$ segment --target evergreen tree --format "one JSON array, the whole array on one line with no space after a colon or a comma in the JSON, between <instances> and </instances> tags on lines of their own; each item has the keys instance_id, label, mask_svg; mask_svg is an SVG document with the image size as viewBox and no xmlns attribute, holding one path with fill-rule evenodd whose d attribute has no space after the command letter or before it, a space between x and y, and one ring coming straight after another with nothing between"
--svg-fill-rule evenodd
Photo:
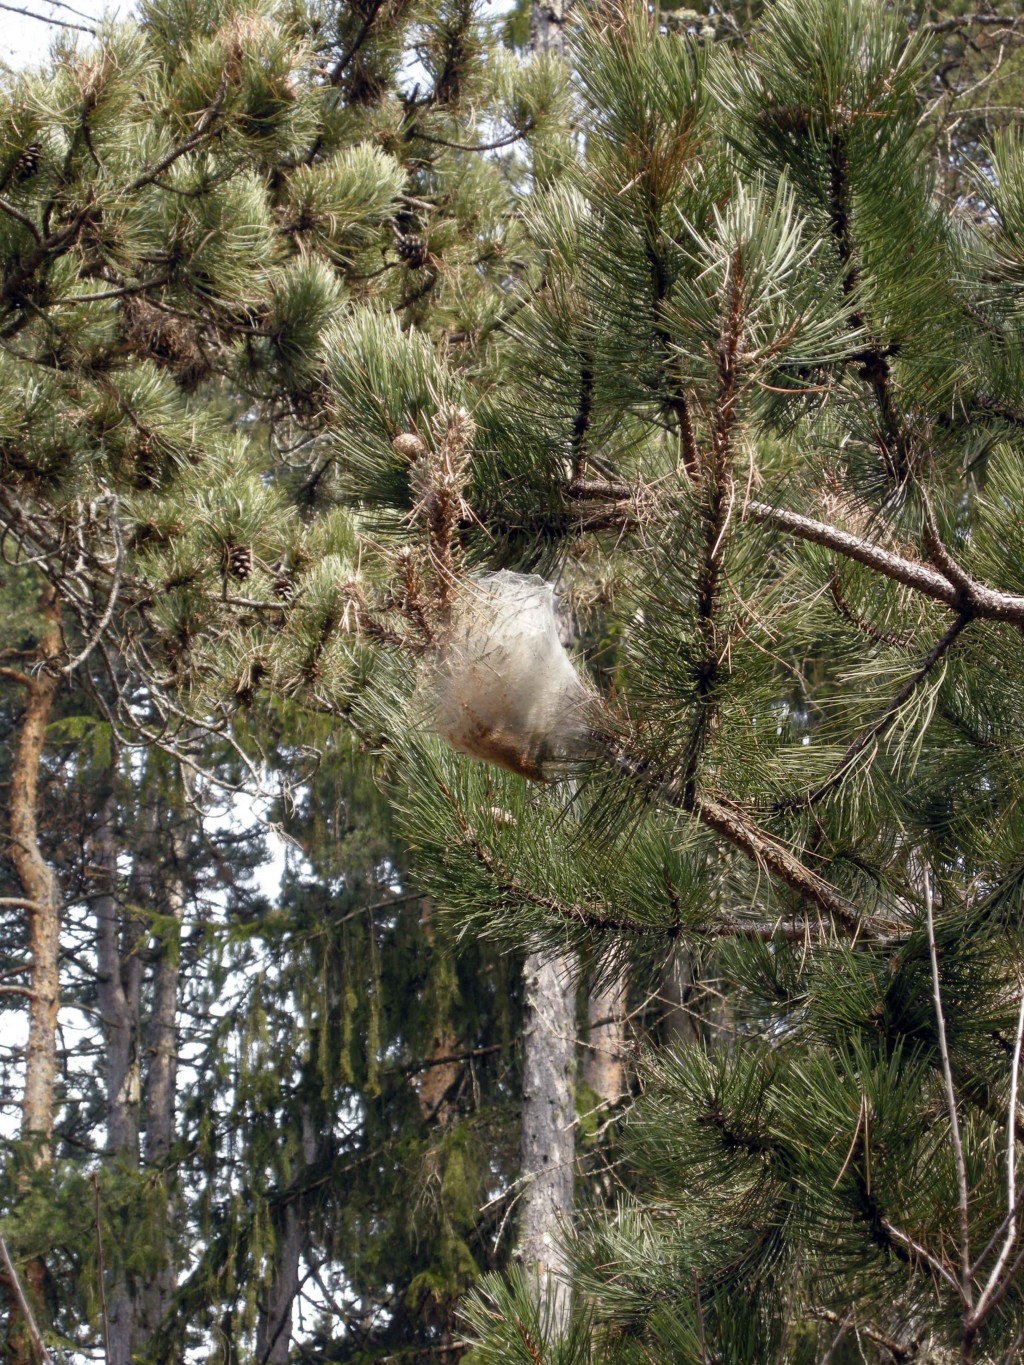
<instances>
[{"instance_id":1,"label":"evergreen tree","mask_svg":"<svg viewBox=\"0 0 1024 1365\"><path fill-rule=\"evenodd\" d=\"M303 1349L325 1360L458 1350L453 1301L509 1244L479 1209L514 1192L507 1037L519 1007L494 948L578 959L597 997L642 999L679 971L722 1001L688 1041L645 1060L610 1211L587 1189L572 1250L575 1303L537 1294L528 1268L470 1310L481 1360L838 1359L845 1333L878 1358L1012 1359L1022 1340L1016 1162L1022 1028L1016 737L1024 595L1019 533L1024 145L991 92L1012 103L1019 80L1016 17L807 0L665 12L593 7L561 61L512 57L462 0L326 7L157 2L90 48L60 48L49 69L11 79L0 107L0 518L15 577L3 677L12 749L7 911L18 935L5 1006L30 1002L30 1102L6 1190L16 1267L5 1271L11 1359L27 1365L37 1350L18 1290L50 1339L148 1358L283 1359L302 1277L320 1277L325 1316ZM445 633L482 572L503 567L556 579L577 623L581 664L598 683L581 760L542 785L543 759L502 735L503 773L447 751L431 734L424 701L447 684ZM274 766L287 773L284 810L329 890L295 875L276 913L233 884L250 854L185 813L215 782L241 787ZM329 863L315 769L337 742L297 719L296 705L376 755L400 828ZM60 943L84 968L63 981L103 1013L104 1074L72 1068L55 1030ZM420 1182L429 1190L429 1250L392 1206ZM456 970L436 947L447 933L477 946ZM82 1181L100 1127L106 1167L94 1191ZM103 738L92 762L59 744L64 736ZM162 749L184 764L184 784L160 770ZM345 797L380 819L347 771ZM397 886L429 898L391 913Z\"/></svg>"},{"instance_id":2,"label":"evergreen tree","mask_svg":"<svg viewBox=\"0 0 1024 1365\"><path fill-rule=\"evenodd\" d=\"M452 576L503 565L557 575L571 600L601 601L607 629L621 640L614 699L573 782L537 788L444 751L410 723L400 668L391 703L366 709L405 757L395 796L422 884L463 935L471 932L616 968L626 954L639 981L680 941L712 957L728 1010L713 1047L690 1046L650 1059L625 1135L637 1184L613 1213L586 1218L574 1245L578 1322L547 1355L543 1309L519 1281L475 1310L480 1360L762 1360L822 1357L846 1333L880 1358L1013 1359L1021 1340L1017 1101L1022 1030L1016 730L1020 669L1020 243L1021 141L1013 128L996 133L973 182L983 213L950 198L944 113L930 98L940 31L886 5L779 0L740 51L663 28L648 13L603 11L584 22L574 47L583 137L580 163L533 197L531 228L544 252L543 282L472 384L437 360L428 402L406 417L422 439L406 492L399 453L367 440L353 495L387 503L379 535L401 509L424 529L410 552L422 593L369 602L364 630L431 654L420 630L425 604L448 619ZM353 414L371 402L364 374L387 375L380 392L406 392L417 343L360 332L334 374ZM452 404L473 414L456 434Z\"/></svg>"},{"instance_id":3,"label":"evergreen tree","mask_svg":"<svg viewBox=\"0 0 1024 1365\"><path fill-rule=\"evenodd\" d=\"M261 698L294 699L345 724L370 671L369 653L348 634L358 606L356 518L341 504L348 456L332 422L328 376L337 330L353 324L415 334L457 356L496 328L525 268L513 206L528 156L541 175L563 155L546 131L564 105L559 72L506 59L471 4L333 6L168 4L101 33L97 45L59 45L47 67L8 79L0 106L0 364L4 367L0 507L4 552L17 566L3 676L13 745L4 911L14 931L4 1012L32 1006L27 1050L14 1043L4 1066L29 1062L22 1145L12 1145L4 1203L13 1268L4 1272L11 1360L34 1360L41 1336L85 1348L101 1339L110 1360L177 1358L212 1341L277 1360L287 1348L298 1266L343 1287L352 1311L318 1329L319 1350L377 1355L407 1335L430 1347L450 1337L453 1297L504 1253L476 1211L514 1146L505 1121L517 997L492 954L471 979L427 951L414 902L391 924L383 904L324 944L308 919L338 895L296 894L294 926L257 918L243 887L249 845L184 817L220 784L240 789L281 741L286 799L302 791L319 758ZM440 1180L427 1243L398 1215L388 1266L373 1245L383 1219L430 1164ZM99 1010L103 1061L75 1070L58 1029L58 970L65 1003ZM378 1135L393 1164L378 1183L362 1182L347 1245L324 1222L373 1161ZM321 1177L334 1101L356 1116L324 1196ZM350 972L338 995L317 996L319 977L341 953ZM57 770L68 783L75 824L47 780ZM81 1181L107 1147L96 1194ZM183 764L183 784L162 770L161 750ZM26 1335L20 1290L36 1322ZM397 1070L381 1102L384 1065ZM274 1151L272 1116L287 1139Z\"/></svg>"}]
</instances>

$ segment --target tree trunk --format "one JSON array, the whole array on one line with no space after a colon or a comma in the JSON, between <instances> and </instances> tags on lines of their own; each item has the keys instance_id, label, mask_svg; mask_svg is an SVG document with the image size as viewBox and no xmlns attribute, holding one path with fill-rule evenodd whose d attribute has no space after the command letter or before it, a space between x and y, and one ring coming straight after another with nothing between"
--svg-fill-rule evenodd
<instances>
[{"instance_id":1,"label":"tree trunk","mask_svg":"<svg viewBox=\"0 0 1024 1365\"><path fill-rule=\"evenodd\" d=\"M118 846L116 834L117 802L112 793L104 801L92 841L94 870L101 879L102 892L94 899L97 938L98 1002L105 1033L107 1076L107 1151L112 1155L126 1157L135 1164L138 1156L139 1116L141 1093L138 1048L138 1012L141 963L131 941L126 955L122 958L122 933L117 892L118 869L117 864Z\"/></svg>"},{"instance_id":2,"label":"tree trunk","mask_svg":"<svg viewBox=\"0 0 1024 1365\"><path fill-rule=\"evenodd\" d=\"M542 1295L550 1295L551 1313L549 1332L552 1340L562 1335L567 1327L570 1304L567 1258L561 1243L561 1227L572 1219L575 1135L573 1081L576 1036L574 963L569 957L546 957L531 953L525 963L522 1147L521 1171L524 1183L521 1205L518 1254L523 1262L538 1272Z\"/></svg>"},{"instance_id":3,"label":"tree trunk","mask_svg":"<svg viewBox=\"0 0 1024 1365\"><path fill-rule=\"evenodd\" d=\"M277 1218L277 1238L275 1250L273 1276L264 1301L260 1306L256 1344L256 1365L287 1365L291 1343L293 1306L300 1287L300 1262L305 1243L305 1201L300 1191L287 1198ZM318 1132L308 1107L304 1105L302 1111L302 1130L303 1152L306 1170L313 1165L318 1156Z\"/></svg>"},{"instance_id":4,"label":"tree trunk","mask_svg":"<svg viewBox=\"0 0 1024 1365\"><path fill-rule=\"evenodd\" d=\"M38 809L38 782L46 735L59 682L56 662L61 650L60 613L55 591L47 585L40 596L40 608L45 624L35 652L39 670L28 674L5 668L2 675L24 688L25 707L18 726L10 787L10 856L26 899L31 976L28 1041L26 1045L22 1137L34 1144L31 1160L34 1171L47 1171L52 1164L52 1141L57 1060L56 1035L59 1007L60 889L55 874L45 860L39 842ZM7 1365L30 1365L34 1352L29 1333L12 1294L7 1337ZM24 1278L29 1298L40 1322L45 1265L38 1256L25 1265Z\"/></svg>"},{"instance_id":5,"label":"tree trunk","mask_svg":"<svg viewBox=\"0 0 1024 1365\"><path fill-rule=\"evenodd\" d=\"M444 1129L455 1114L451 1093L459 1077L462 1063L456 1060L446 1061L460 1050L460 1042L446 1017L435 1021L435 1029L424 1061L431 1063L419 1075L414 1083L421 1115L425 1122L433 1122ZM434 954L435 936L432 921L432 909L430 897L423 897L420 903L420 924L432 955ZM435 958L432 964L435 975L440 969Z\"/></svg>"},{"instance_id":6,"label":"tree trunk","mask_svg":"<svg viewBox=\"0 0 1024 1365\"><path fill-rule=\"evenodd\" d=\"M572 0L533 0L531 8L531 48L535 53L550 52L564 57L565 47L565 26Z\"/></svg>"},{"instance_id":7,"label":"tree trunk","mask_svg":"<svg viewBox=\"0 0 1024 1365\"><path fill-rule=\"evenodd\" d=\"M601 1100L610 1105L615 1104L625 1092L625 1040L627 1013L628 976L624 968L620 969L613 978L589 993L588 1000L588 1045L584 1053L583 1074L585 1083Z\"/></svg>"},{"instance_id":8,"label":"tree trunk","mask_svg":"<svg viewBox=\"0 0 1024 1365\"><path fill-rule=\"evenodd\" d=\"M300 1259L304 1240L304 1223L300 1200L296 1197L285 1204L279 1219L274 1260L274 1273L259 1314L256 1344L256 1365L287 1365L290 1353L293 1305L299 1290Z\"/></svg>"},{"instance_id":9,"label":"tree trunk","mask_svg":"<svg viewBox=\"0 0 1024 1365\"><path fill-rule=\"evenodd\" d=\"M148 1064L145 1089L145 1132L143 1154L146 1166L155 1172L165 1172L175 1136L175 1095L177 1064L176 1028L179 993L180 932L186 901L186 887L183 866L188 846L187 828L181 823L171 833L166 864L152 869L151 895L160 914L173 920L175 927L165 932L154 966L152 1005L146 1036ZM175 1269L169 1255L165 1263L142 1288L136 1312L136 1350L145 1345L158 1332L176 1286ZM167 1191L167 1228L173 1226L175 1200L169 1185Z\"/></svg>"},{"instance_id":10,"label":"tree trunk","mask_svg":"<svg viewBox=\"0 0 1024 1365\"><path fill-rule=\"evenodd\" d=\"M686 1046L707 1043L718 1003L702 985L695 970L692 956L683 946L678 946L664 969L661 994L666 1007L662 1022L663 1040L666 1045Z\"/></svg>"},{"instance_id":11,"label":"tree trunk","mask_svg":"<svg viewBox=\"0 0 1024 1365\"><path fill-rule=\"evenodd\" d=\"M98 1003L104 1030L107 1073L107 1152L111 1157L137 1168L139 1156L140 1068L138 1045L141 960L134 950L137 935L131 929L123 946L117 889L118 878L117 801L113 791L104 800L92 841L94 870L100 878L101 892L94 900L97 939ZM123 1271L119 1271L107 1288L109 1365L130 1365L137 1303Z\"/></svg>"}]
</instances>

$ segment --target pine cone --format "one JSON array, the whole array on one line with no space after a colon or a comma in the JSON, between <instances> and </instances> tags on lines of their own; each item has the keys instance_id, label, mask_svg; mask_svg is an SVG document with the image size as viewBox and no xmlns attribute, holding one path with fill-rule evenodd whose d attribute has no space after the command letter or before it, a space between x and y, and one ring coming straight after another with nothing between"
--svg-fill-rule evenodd
<instances>
[{"instance_id":1,"label":"pine cone","mask_svg":"<svg viewBox=\"0 0 1024 1365\"><path fill-rule=\"evenodd\" d=\"M425 264L428 254L426 240L420 236L414 234L398 235L396 242L396 249L399 256L411 269L419 269Z\"/></svg>"},{"instance_id":2,"label":"pine cone","mask_svg":"<svg viewBox=\"0 0 1024 1365\"><path fill-rule=\"evenodd\" d=\"M16 183L22 183L35 175L40 165L42 154L42 148L38 142L33 142L20 153L15 163L13 174Z\"/></svg>"},{"instance_id":3,"label":"pine cone","mask_svg":"<svg viewBox=\"0 0 1024 1365\"><path fill-rule=\"evenodd\" d=\"M294 597L294 585L289 575L282 571L275 578L272 585L272 591L275 598L286 604L290 603Z\"/></svg>"},{"instance_id":4,"label":"pine cone","mask_svg":"<svg viewBox=\"0 0 1024 1365\"><path fill-rule=\"evenodd\" d=\"M422 456L426 454L426 446L420 438L412 433L401 433L392 440L392 447L399 456L411 463Z\"/></svg>"},{"instance_id":5,"label":"pine cone","mask_svg":"<svg viewBox=\"0 0 1024 1365\"><path fill-rule=\"evenodd\" d=\"M226 551L226 570L240 581L244 581L250 577L253 569L254 560L252 548L245 545L231 544Z\"/></svg>"},{"instance_id":6,"label":"pine cone","mask_svg":"<svg viewBox=\"0 0 1024 1365\"><path fill-rule=\"evenodd\" d=\"M159 453L149 432L141 432L134 451L136 485L141 488L149 488L158 482L160 471L160 462Z\"/></svg>"}]
</instances>

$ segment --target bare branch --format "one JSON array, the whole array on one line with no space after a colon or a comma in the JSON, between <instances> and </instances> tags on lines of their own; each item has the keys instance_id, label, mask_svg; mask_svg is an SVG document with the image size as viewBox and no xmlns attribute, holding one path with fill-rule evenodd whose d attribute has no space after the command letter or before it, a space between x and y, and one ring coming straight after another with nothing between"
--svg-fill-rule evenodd
<instances>
[{"instance_id":1,"label":"bare branch","mask_svg":"<svg viewBox=\"0 0 1024 1365\"><path fill-rule=\"evenodd\" d=\"M43 1342L33 1314L24 1292L23 1286L11 1259L5 1240L0 1233L0 1253L9 1287L17 1302L18 1308L25 1322L26 1327L34 1345L40 1356L43 1365L53 1365L52 1359Z\"/></svg>"},{"instance_id":2,"label":"bare branch","mask_svg":"<svg viewBox=\"0 0 1024 1365\"><path fill-rule=\"evenodd\" d=\"M112 501L109 511L109 522L115 545L115 559L112 578L107 603L98 623L80 652L61 669L63 675L70 675L87 659L106 630L112 617L120 588L124 553L124 548L118 516L117 502L116 498Z\"/></svg>"},{"instance_id":3,"label":"bare branch","mask_svg":"<svg viewBox=\"0 0 1024 1365\"><path fill-rule=\"evenodd\" d=\"M753 520L776 527L806 541L827 547L896 581L968 616L1024 624L1024 596L1002 592L988 587L965 575L963 587L955 586L946 575L919 562L894 553L858 536L788 510L757 502L748 502L745 510Z\"/></svg>"},{"instance_id":4,"label":"bare branch","mask_svg":"<svg viewBox=\"0 0 1024 1365\"><path fill-rule=\"evenodd\" d=\"M941 1064L958 1186L958 1205L960 1228L961 1293L965 1308L965 1336L972 1313L973 1295L970 1268L969 1198L966 1168L956 1098L948 1049L941 992L933 914L933 895L930 869L926 864L923 868L923 883L926 913L926 923L932 974L933 992Z\"/></svg>"},{"instance_id":5,"label":"bare branch","mask_svg":"<svg viewBox=\"0 0 1024 1365\"><path fill-rule=\"evenodd\" d=\"M68 28L83 32L95 37L97 32L94 28L52 16L47 16L23 7L15 6L0 0L0 10L16 13L55 27ZM71 8L66 5L62 8Z\"/></svg>"},{"instance_id":6,"label":"bare branch","mask_svg":"<svg viewBox=\"0 0 1024 1365\"><path fill-rule=\"evenodd\" d=\"M1012 1063L1007 1128L1007 1217L1009 1224L1004 1242L996 1262L980 1295L973 1316L974 1327L979 1326L989 1311L1000 1284L1000 1279L1018 1235L1018 1202L1015 1159L1016 1121L1022 1049L1024 1042L1024 990L1022 988Z\"/></svg>"},{"instance_id":7,"label":"bare branch","mask_svg":"<svg viewBox=\"0 0 1024 1365\"><path fill-rule=\"evenodd\" d=\"M941 34L968 27L1016 28L1024 19L1024 15L979 14L965 15L928 23L922 26L922 31L935 34Z\"/></svg>"}]
</instances>

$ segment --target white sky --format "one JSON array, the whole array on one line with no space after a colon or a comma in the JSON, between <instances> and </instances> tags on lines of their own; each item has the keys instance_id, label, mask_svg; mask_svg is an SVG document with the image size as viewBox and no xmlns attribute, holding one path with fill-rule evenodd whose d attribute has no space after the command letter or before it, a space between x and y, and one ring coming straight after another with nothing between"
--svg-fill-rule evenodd
<instances>
[{"instance_id":1,"label":"white sky","mask_svg":"<svg viewBox=\"0 0 1024 1365\"><path fill-rule=\"evenodd\" d=\"M41 64L45 59L50 45L59 32L58 28L20 11L29 11L33 14L88 27L105 14L126 13L131 7L130 0L69 0L65 4L53 0L5 0L0 6L0 61L14 68Z\"/></svg>"},{"instance_id":2,"label":"white sky","mask_svg":"<svg viewBox=\"0 0 1024 1365\"><path fill-rule=\"evenodd\" d=\"M0 63L16 69L44 63L51 45L60 34L60 28L31 15L41 15L55 20L89 27L102 17L114 17L131 12L133 0L0 0ZM278 897L286 860L286 846L272 830L267 837L269 860L254 873L257 887L273 901ZM231 810L211 820L212 828L253 824L261 821L265 803L253 797L239 796ZM84 41L88 34L78 34ZM70 29L72 36L79 30Z\"/></svg>"}]
</instances>

